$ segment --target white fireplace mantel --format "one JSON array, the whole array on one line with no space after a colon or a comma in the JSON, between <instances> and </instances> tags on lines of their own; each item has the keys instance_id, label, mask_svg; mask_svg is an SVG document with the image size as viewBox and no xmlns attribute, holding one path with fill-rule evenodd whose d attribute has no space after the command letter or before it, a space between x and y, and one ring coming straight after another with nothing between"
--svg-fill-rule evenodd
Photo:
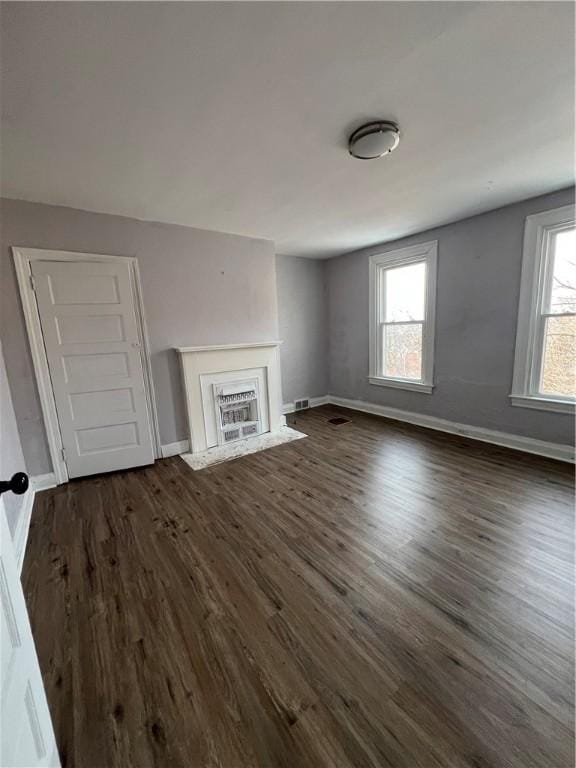
<instances>
[{"instance_id":1,"label":"white fireplace mantel","mask_svg":"<svg viewBox=\"0 0 576 768\"><path fill-rule=\"evenodd\" d=\"M277 432L283 425L279 351L280 341L273 341L236 344L183 347L176 348L181 361L189 426L190 448L192 453L199 453L208 450L207 435L202 390L202 378L210 374L253 369L264 369L266 377L269 432Z\"/></svg>"},{"instance_id":2,"label":"white fireplace mantel","mask_svg":"<svg viewBox=\"0 0 576 768\"><path fill-rule=\"evenodd\" d=\"M242 349L264 347L277 347L281 345L283 341L277 340L276 341L260 342L222 345L195 346L189 347L179 347L175 348L177 352L181 354L186 353L199 353L222 350L227 350Z\"/></svg>"}]
</instances>

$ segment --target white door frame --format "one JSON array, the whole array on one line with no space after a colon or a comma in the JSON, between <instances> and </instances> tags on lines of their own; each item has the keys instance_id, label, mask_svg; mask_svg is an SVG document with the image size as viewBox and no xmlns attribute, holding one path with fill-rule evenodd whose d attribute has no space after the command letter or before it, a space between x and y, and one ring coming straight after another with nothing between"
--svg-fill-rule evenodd
<instances>
[{"instance_id":1,"label":"white door frame","mask_svg":"<svg viewBox=\"0 0 576 768\"><path fill-rule=\"evenodd\" d=\"M40 260L44 261L99 262L121 261L129 263L138 332L141 345L141 351L147 407L151 426L155 458L161 458L158 419L150 359L148 335L144 312L138 263L136 257L128 257L56 250L51 250L13 246L12 250L36 379L50 453L57 485L68 482L68 471L63 456L63 445L44 343L40 317L34 292L31 267L31 262Z\"/></svg>"}]
</instances>

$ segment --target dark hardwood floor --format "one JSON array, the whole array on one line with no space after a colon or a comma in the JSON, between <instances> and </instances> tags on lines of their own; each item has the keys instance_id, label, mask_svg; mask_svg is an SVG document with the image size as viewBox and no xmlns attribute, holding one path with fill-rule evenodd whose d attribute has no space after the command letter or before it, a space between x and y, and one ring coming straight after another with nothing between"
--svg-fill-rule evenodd
<instances>
[{"instance_id":1,"label":"dark hardwood floor","mask_svg":"<svg viewBox=\"0 0 576 768\"><path fill-rule=\"evenodd\" d=\"M309 434L308 438L195 473L177 457L144 469L77 481L37 495L25 566L25 589L63 765L69 768L218 768L453 767L571 768L574 764L573 571L573 471L568 465L349 411L353 423L334 428L326 418L345 411L327 406L297 415L296 426Z\"/></svg>"}]
</instances>

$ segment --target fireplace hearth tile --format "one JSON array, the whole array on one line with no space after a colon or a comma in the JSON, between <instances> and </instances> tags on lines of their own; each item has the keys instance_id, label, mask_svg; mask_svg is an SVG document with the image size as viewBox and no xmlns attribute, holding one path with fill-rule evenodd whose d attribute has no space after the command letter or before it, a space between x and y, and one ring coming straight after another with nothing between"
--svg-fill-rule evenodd
<instances>
[{"instance_id":1,"label":"fireplace hearth tile","mask_svg":"<svg viewBox=\"0 0 576 768\"><path fill-rule=\"evenodd\" d=\"M274 432L270 432L228 444L214 447L202 452L182 454L181 457L192 469L196 471L221 463L248 455L306 437L307 435L289 427L285 426Z\"/></svg>"}]
</instances>

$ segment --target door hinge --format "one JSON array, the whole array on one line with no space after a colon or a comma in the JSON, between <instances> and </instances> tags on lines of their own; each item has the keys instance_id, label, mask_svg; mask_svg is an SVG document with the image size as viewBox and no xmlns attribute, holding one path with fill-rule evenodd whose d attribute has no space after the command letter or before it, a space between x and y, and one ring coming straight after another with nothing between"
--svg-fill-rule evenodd
<instances>
[{"instance_id":1,"label":"door hinge","mask_svg":"<svg viewBox=\"0 0 576 768\"><path fill-rule=\"evenodd\" d=\"M34 277L31 273L29 277L30 281L30 284L32 291L36 292L36 289Z\"/></svg>"},{"instance_id":2,"label":"door hinge","mask_svg":"<svg viewBox=\"0 0 576 768\"><path fill-rule=\"evenodd\" d=\"M66 462L66 455L65 450L62 446L61 451L61 457L64 462Z\"/></svg>"}]
</instances>

